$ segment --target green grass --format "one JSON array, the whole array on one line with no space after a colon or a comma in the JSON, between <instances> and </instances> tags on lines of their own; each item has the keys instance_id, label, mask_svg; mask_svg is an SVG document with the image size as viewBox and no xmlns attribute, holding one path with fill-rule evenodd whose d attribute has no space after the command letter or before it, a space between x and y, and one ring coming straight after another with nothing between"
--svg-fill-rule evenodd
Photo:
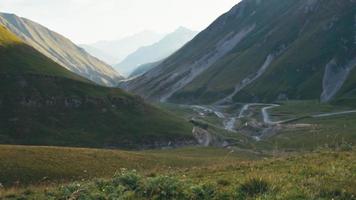
<instances>
[{"instance_id":1,"label":"green grass","mask_svg":"<svg viewBox=\"0 0 356 200\"><path fill-rule=\"evenodd\" d=\"M341 148L351 146L356 144L356 136L355 132L356 128L356 114L349 114L351 115L338 116L316 119L304 119L293 123L291 126L295 123L296 124L305 124L309 126L298 128L287 128L278 132L278 133L265 141L262 148L266 148L266 143L268 143L268 148L273 148L277 150L309 151L315 149L324 147Z\"/></svg>"},{"instance_id":2,"label":"green grass","mask_svg":"<svg viewBox=\"0 0 356 200\"><path fill-rule=\"evenodd\" d=\"M190 168L164 170L164 168L156 168L155 173L146 173L139 170L134 172L131 168L124 170L119 170L113 178L90 180L84 180L70 184L51 185L25 188L15 188L3 190L1 195L6 199L16 199L20 198L31 199L64 199L72 197L88 199L109 199L113 197L127 199L214 199L218 200L225 199L264 199L268 200L310 199L327 200L331 199L342 200L352 200L356 198L355 182L356 178L356 154L355 150L347 151L339 151L323 150L318 152L253 161L249 160L242 161L231 156L227 161L214 166L211 161L217 154L215 149L212 157L198 156L205 155L203 149L190 149L188 150L180 150L171 154L170 152L157 154L149 151L141 163L147 163L145 159L151 155L159 156L163 155L179 155L197 158L207 161L202 165L189 163ZM161 157L157 161L162 162L168 157ZM187 160L177 160L187 164ZM131 154L128 158L135 158ZM129 162L136 162L134 159ZM147 169L151 164L147 164Z\"/></svg>"},{"instance_id":3,"label":"green grass","mask_svg":"<svg viewBox=\"0 0 356 200\"><path fill-rule=\"evenodd\" d=\"M313 115L327 113L343 111L352 110L352 107L345 106L339 105L334 105L326 103L321 103L317 100L309 100L299 101L296 100L292 101L286 101L280 102L281 106L273 109L269 111L274 121L285 120L296 118Z\"/></svg>"},{"instance_id":4,"label":"green grass","mask_svg":"<svg viewBox=\"0 0 356 200\"><path fill-rule=\"evenodd\" d=\"M64 68L40 53L36 50L26 44L13 34L4 27L0 25L0 61L1 59L0 68L0 74L39 74L44 75L57 76L90 83L90 81L75 74Z\"/></svg>"},{"instance_id":5,"label":"green grass","mask_svg":"<svg viewBox=\"0 0 356 200\"><path fill-rule=\"evenodd\" d=\"M19 39L11 33L4 27L1 24L0 26L0 46L5 46L14 44L21 43L21 40Z\"/></svg>"},{"instance_id":6,"label":"green grass","mask_svg":"<svg viewBox=\"0 0 356 200\"><path fill-rule=\"evenodd\" d=\"M170 141L174 143L192 141L192 125L173 114L147 104L138 97L130 95L118 89L107 88L68 79L58 78L49 78L33 77L29 75L22 75L18 77L5 77L0 80L0 87L2 94L2 101L0 118L4 123L0 123L0 142L4 144L58 145L63 146L98 147L143 148L156 145L166 146ZM80 102L80 106L69 106L65 104L67 99ZM22 106L21 102L27 98L36 103ZM27 82L27 88L21 88L22 81ZM54 104L47 104L48 100Z\"/></svg>"},{"instance_id":7,"label":"green grass","mask_svg":"<svg viewBox=\"0 0 356 200\"><path fill-rule=\"evenodd\" d=\"M300 119L283 125L276 133L262 142L257 144L257 148L268 149L302 151L308 151L324 147L340 148L356 144L356 114L351 114L341 115L319 118L312 118L309 116L317 114L352 110L355 108L344 106L320 103L316 101L289 101L287 102L281 102L281 106L270 110L270 112L274 121L300 118Z\"/></svg>"},{"instance_id":8,"label":"green grass","mask_svg":"<svg viewBox=\"0 0 356 200\"><path fill-rule=\"evenodd\" d=\"M166 150L134 151L107 150L75 148L22 146L0 145L0 181L3 185L8 186L18 185L21 186L66 182L78 180L88 180L99 177L103 178L113 176L115 172L122 168L135 169L145 174L187 170L195 167L214 166L229 163L240 160L247 160L260 158L258 154L243 152L236 152L232 153L228 150L213 148L189 148Z\"/></svg>"}]
</instances>

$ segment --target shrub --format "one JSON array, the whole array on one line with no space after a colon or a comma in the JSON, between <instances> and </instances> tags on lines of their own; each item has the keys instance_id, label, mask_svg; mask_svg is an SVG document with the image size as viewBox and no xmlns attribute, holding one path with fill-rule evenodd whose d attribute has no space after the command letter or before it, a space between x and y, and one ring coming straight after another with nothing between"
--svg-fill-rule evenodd
<instances>
[{"instance_id":1,"label":"shrub","mask_svg":"<svg viewBox=\"0 0 356 200\"><path fill-rule=\"evenodd\" d=\"M165 176L159 176L152 178L148 178L143 193L144 196L150 199L161 200L181 199L185 199L184 196L184 184L177 179L177 178Z\"/></svg>"},{"instance_id":2,"label":"shrub","mask_svg":"<svg viewBox=\"0 0 356 200\"><path fill-rule=\"evenodd\" d=\"M58 195L59 197L55 199L65 200L63 199L68 199L85 200L89 200L94 199L91 195L89 191L84 187L83 187L79 184L71 184L67 186L62 188L60 191ZM101 199L99 198L95 198L99 200Z\"/></svg>"},{"instance_id":3,"label":"shrub","mask_svg":"<svg viewBox=\"0 0 356 200\"><path fill-rule=\"evenodd\" d=\"M262 195L268 192L270 187L269 186L268 182L264 181L265 180L253 178L248 181L240 186L238 189L238 192L239 196L248 197L254 197L260 195Z\"/></svg>"},{"instance_id":4,"label":"shrub","mask_svg":"<svg viewBox=\"0 0 356 200\"><path fill-rule=\"evenodd\" d=\"M73 183L71 184L70 184L66 186L61 187L59 191L59 195L64 198L66 199L70 198L73 194L78 193L78 191L79 191L83 190L81 189L81 185L78 183Z\"/></svg>"},{"instance_id":5,"label":"shrub","mask_svg":"<svg viewBox=\"0 0 356 200\"><path fill-rule=\"evenodd\" d=\"M203 185L193 186L190 188L190 192L189 199L196 200L209 200L214 198L215 194L215 188L213 185L209 185L205 184Z\"/></svg>"},{"instance_id":6,"label":"shrub","mask_svg":"<svg viewBox=\"0 0 356 200\"><path fill-rule=\"evenodd\" d=\"M342 142L340 146L340 150L343 151L352 151L353 149L353 145L351 143L343 142Z\"/></svg>"},{"instance_id":7,"label":"shrub","mask_svg":"<svg viewBox=\"0 0 356 200\"><path fill-rule=\"evenodd\" d=\"M223 186L229 186L231 183L227 180L223 179L219 179L217 182L218 185Z\"/></svg>"},{"instance_id":8,"label":"shrub","mask_svg":"<svg viewBox=\"0 0 356 200\"><path fill-rule=\"evenodd\" d=\"M356 200L356 195L342 191L339 189L332 190L328 190L322 189L320 193L320 197L328 199L341 200Z\"/></svg>"},{"instance_id":9,"label":"shrub","mask_svg":"<svg viewBox=\"0 0 356 200\"><path fill-rule=\"evenodd\" d=\"M122 185L130 190L135 190L139 188L142 177L135 171L137 170L127 171L126 169L122 169L121 172L115 174L114 178L113 179L113 184L116 186Z\"/></svg>"}]
</instances>

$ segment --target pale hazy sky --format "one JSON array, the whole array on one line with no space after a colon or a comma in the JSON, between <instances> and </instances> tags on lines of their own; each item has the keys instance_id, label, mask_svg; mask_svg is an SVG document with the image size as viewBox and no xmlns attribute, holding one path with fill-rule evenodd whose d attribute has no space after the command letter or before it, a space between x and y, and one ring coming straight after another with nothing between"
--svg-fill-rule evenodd
<instances>
[{"instance_id":1,"label":"pale hazy sky","mask_svg":"<svg viewBox=\"0 0 356 200\"><path fill-rule=\"evenodd\" d=\"M184 26L191 29L199 31L203 29L207 26L216 18L228 10L241 0L0 0L0 12L7 12L14 13L20 16L25 17L40 23L78 43L91 43L100 40L105 40L116 39L139 32L143 30L150 30L162 33L167 33L172 31L179 26Z\"/></svg>"}]
</instances>

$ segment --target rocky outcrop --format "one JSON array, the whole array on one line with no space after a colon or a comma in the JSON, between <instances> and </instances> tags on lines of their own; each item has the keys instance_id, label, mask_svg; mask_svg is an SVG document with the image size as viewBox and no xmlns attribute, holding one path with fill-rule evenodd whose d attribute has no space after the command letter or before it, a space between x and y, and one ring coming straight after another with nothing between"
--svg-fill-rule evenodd
<instances>
[{"instance_id":1,"label":"rocky outcrop","mask_svg":"<svg viewBox=\"0 0 356 200\"><path fill-rule=\"evenodd\" d=\"M325 69L323 81L323 91L320 98L322 102L327 102L331 100L338 92L342 87L349 75L356 65L356 58L352 59L354 60L349 61L346 65L342 66L338 65L337 61L336 59L332 59L325 67Z\"/></svg>"},{"instance_id":2,"label":"rocky outcrop","mask_svg":"<svg viewBox=\"0 0 356 200\"><path fill-rule=\"evenodd\" d=\"M196 138L199 144L206 147L210 145L211 145L212 141L212 137L210 133L206 130L198 127L194 127L192 132L194 137Z\"/></svg>"}]
</instances>

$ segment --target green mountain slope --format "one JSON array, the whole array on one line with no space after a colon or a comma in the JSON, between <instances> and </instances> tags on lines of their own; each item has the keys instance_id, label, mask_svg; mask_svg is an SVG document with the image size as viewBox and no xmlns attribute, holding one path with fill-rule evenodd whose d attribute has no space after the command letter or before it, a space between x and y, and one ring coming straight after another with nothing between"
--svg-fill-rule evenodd
<instances>
[{"instance_id":1,"label":"green mountain slope","mask_svg":"<svg viewBox=\"0 0 356 200\"><path fill-rule=\"evenodd\" d=\"M0 26L0 134L0 143L5 144L61 145L66 146L111 147L144 148L167 146L169 142L173 145L180 145L195 142L191 133L192 128L190 124L171 114L149 105L139 98L117 89L98 86L91 82L76 75L57 64L23 42L4 28Z\"/></svg>"},{"instance_id":2,"label":"green mountain slope","mask_svg":"<svg viewBox=\"0 0 356 200\"><path fill-rule=\"evenodd\" d=\"M58 63L58 64L75 73L102 85L111 86L116 84L122 77L110 66L89 54L81 48L76 45L68 39L59 34L54 32L39 24L30 20L16 16L16 15L4 13L0 13L0 24L4 26L23 41L49 58Z\"/></svg>"},{"instance_id":3,"label":"green mountain slope","mask_svg":"<svg viewBox=\"0 0 356 200\"><path fill-rule=\"evenodd\" d=\"M356 61L356 24L355 19L356 13L354 1L343 0L244 0L219 18L182 49L174 54L153 70L127 83L128 89L149 99L185 103L211 103L228 101L249 102L255 101L262 102L270 102L282 99L319 99L323 101L329 101L346 95L353 96L356 81L354 77Z\"/></svg>"}]
</instances>

